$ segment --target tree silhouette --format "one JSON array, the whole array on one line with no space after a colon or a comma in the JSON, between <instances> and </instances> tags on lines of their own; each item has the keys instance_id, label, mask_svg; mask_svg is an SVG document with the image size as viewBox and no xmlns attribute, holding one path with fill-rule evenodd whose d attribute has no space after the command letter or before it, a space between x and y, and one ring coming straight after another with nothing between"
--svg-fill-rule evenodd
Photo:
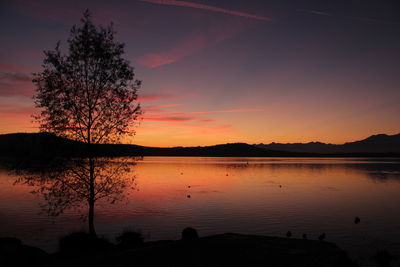
<instances>
[{"instance_id":1,"label":"tree silhouette","mask_svg":"<svg viewBox=\"0 0 400 267\"><path fill-rule=\"evenodd\" d=\"M94 203L102 199L107 200L112 203L124 198L124 191L129 188L134 189L136 186L135 177L130 174L130 167L136 164L134 161L129 161L124 159L112 160L101 158L94 159L56 159L52 162L36 167L29 167L16 170L19 177L14 184L25 184L35 187L33 193L42 195L45 201L41 203L41 207L48 215L57 216L64 212L64 210L75 207L80 208L83 201L93 201L93 204L88 206L94 206ZM94 169L94 197L91 196L91 191L90 180L91 179L90 168L91 164Z\"/></svg>"},{"instance_id":2,"label":"tree silhouette","mask_svg":"<svg viewBox=\"0 0 400 267\"><path fill-rule=\"evenodd\" d=\"M46 51L41 72L35 73L33 81L36 87L36 92L34 99L36 107L41 109L40 113L34 116L39 123L41 131L51 132L57 135L86 143L89 160L88 198L89 208L89 230L91 234L96 235L94 225L94 206L96 190L96 179L92 148L94 144L118 141L122 135L134 135L133 127L142 110L137 102L137 91L142 83L135 79L133 70L128 61L122 58L124 51L124 44L115 41L112 23L109 27L96 26L92 23L90 11L86 10L81 21L81 25L72 27L68 41L68 53L62 53L59 41L54 51Z\"/></svg>"},{"instance_id":3,"label":"tree silhouette","mask_svg":"<svg viewBox=\"0 0 400 267\"><path fill-rule=\"evenodd\" d=\"M132 127L140 112L140 105L136 103L137 95L137 90L140 86L141 82L135 79L133 70L128 61L122 58L124 51L124 44L114 42L114 31L112 25L105 28L93 25L89 11L85 11L81 23L81 27L73 26L68 41L69 47L67 55L61 52L59 41L54 51L45 51L45 57L42 71L34 74L34 82L36 86L36 94L34 98L36 106L41 109L41 113L35 117L40 124L41 130L90 144L96 144L118 139L122 134L134 134Z\"/></svg>"}]
</instances>

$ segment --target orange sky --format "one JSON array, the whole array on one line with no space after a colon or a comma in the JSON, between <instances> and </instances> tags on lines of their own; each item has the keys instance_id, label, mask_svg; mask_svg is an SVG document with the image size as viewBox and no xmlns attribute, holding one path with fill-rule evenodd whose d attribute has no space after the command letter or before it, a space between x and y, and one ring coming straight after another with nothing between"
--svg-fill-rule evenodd
<instances>
[{"instance_id":1,"label":"orange sky","mask_svg":"<svg viewBox=\"0 0 400 267\"><path fill-rule=\"evenodd\" d=\"M263 143L278 142L303 142L318 141L338 144L361 139L378 133L395 134L400 132L399 120L400 114L400 51L400 29L396 11L390 4L347 4L345 9L339 1L329 6L319 2L307 4L289 0L277 3L256 0L251 2L213 1L172 1L145 0L129 2L117 1L111 6L105 2L83 1L79 4L62 1L53 2L45 0L34 2L21 0L19 4L8 2L2 7L0 23L10 26L0 29L4 41L0 44L3 52L0 56L0 133L33 132L39 131L30 116L34 111L32 97L34 91L30 73L41 70L42 50L53 49L59 39L64 46L71 26L78 22L84 8L91 7L95 23L105 24L114 21L118 39L126 44L126 57L135 68L136 77L144 82L139 92L139 99L145 112L136 129L136 136L123 142L152 146L186 146L209 145L231 142Z\"/></svg>"}]
</instances>

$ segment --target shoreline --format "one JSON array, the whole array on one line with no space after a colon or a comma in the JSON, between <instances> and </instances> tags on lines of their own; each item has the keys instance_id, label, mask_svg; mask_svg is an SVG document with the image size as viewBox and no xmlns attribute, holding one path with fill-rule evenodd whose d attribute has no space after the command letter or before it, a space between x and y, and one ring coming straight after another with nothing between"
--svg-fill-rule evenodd
<instances>
[{"instance_id":1,"label":"shoreline","mask_svg":"<svg viewBox=\"0 0 400 267\"><path fill-rule=\"evenodd\" d=\"M195 236L184 237L184 233L181 240L165 240L149 242L138 242L137 236L116 245L100 238L92 239L86 234L82 233L66 241L60 241L60 251L51 254L35 247L24 245L20 240L13 238L0 238L0 253L3 259L2 266L132 266L262 266L350 266L357 266L349 257L346 252L333 243L324 241L314 240L228 233L197 238L197 231Z\"/></svg>"}]
</instances>

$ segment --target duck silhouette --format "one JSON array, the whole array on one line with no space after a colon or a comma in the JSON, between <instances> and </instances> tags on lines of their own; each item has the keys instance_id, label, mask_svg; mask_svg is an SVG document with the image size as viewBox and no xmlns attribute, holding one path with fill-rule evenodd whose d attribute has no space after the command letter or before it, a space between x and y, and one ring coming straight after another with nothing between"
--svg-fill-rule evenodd
<instances>
[{"instance_id":1,"label":"duck silhouette","mask_svg":"<svg viewBox=\"0 0 400 267\"><path fill-rule=\"evenodd\" d=\"M321 241L325 240L326 236L326 235L327 234L323 233L317 238Z\"/></svg>"},{"instance_id":2,"label":"duck silhouette","mask_svg":"<svg viewBox=\"0 0 400 267\"><path fill-rule=\"evenodd\" d=\"M354 222L355 224L359 224L360 222L360 218L359 217L355 217Z\"/></svg>"},{"instance_id":3,"label":"duck silhouette","mask_svg":"<svg viewBox=\"0 0 400 267\"><path fill-rule=\"evenodd\" d=\"M292 235L291 231L288 231L286 234L286 235L289 239Z\"/></svg>"},{"instance_id":4,"label":"duck silhouette","mask_svg":"<svg viewBox=\"0 0 400 267\"><path fill-rule=\"evenodd\" d=\"M302 237L303 239L307 239L307 234L303 234Z\"/></svg>"}]
</instances>

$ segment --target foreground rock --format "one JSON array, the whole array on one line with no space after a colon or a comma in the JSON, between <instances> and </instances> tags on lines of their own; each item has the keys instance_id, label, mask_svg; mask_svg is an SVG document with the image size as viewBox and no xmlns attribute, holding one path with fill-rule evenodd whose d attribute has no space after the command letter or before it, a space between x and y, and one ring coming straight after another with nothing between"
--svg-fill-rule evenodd
<instances>
[{"instance_id":1,"label":"foreground rock","mask_svg":"<svg viewBox=\"0 0 400 267\"><path fill-rule=\"evenodd\" d=\"M42 254L37 251L35 260L26 265L26 261L20 262L16 260L23 255L14 250L6 266L121 266L210 266L294 266L299 267L306 266L337 267L355 266L343 250L332 243L320 241L249 235L231 234L223 234L200 238L194 235L190 235L185 240L148 242L134 248L122 249L118 246L110 245L104 245L105 240L100 240L98 248L91 248L77 244L76 249L71 249L70 244L59 252L51 255ZM74 236L68 240L73 240L77 237ZM12 261L13 257L16 261Z\"/></svg>"}]
</instances>

